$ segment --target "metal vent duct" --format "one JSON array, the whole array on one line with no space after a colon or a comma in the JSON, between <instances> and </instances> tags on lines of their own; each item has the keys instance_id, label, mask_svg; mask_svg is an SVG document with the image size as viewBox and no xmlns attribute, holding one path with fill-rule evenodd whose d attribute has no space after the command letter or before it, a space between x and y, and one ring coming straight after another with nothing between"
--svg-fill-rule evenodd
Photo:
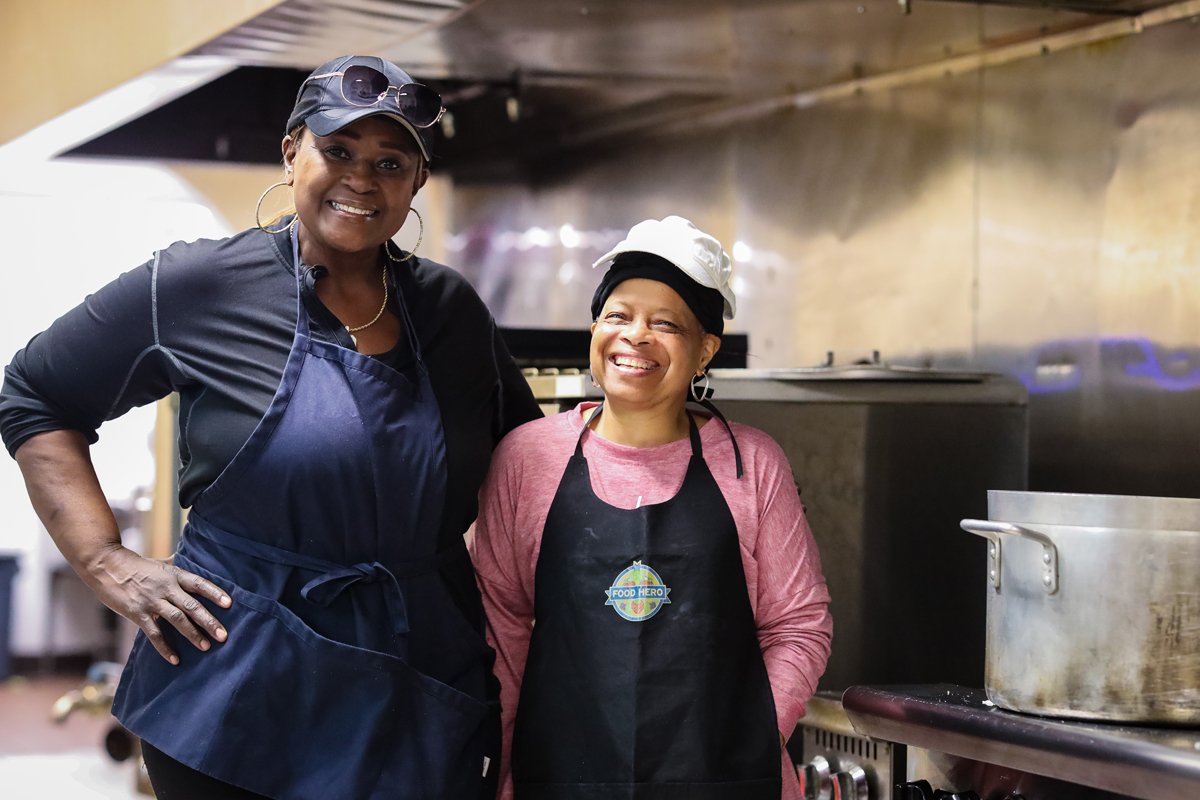
<instances>
[{"instance_id":1,"label":"metal vent duct","mask_svg":"<svg viewBox=\"0 0 1200 800\"><path fill-rule=\"evenodd\" d=\"M938 0L942 2L972 3L978 5L1019 6L1039 8L1050 8L1096 14L1133 15L1170 4L1173 0Z\"/></svg>"},{"instance_id":2,"label":"metal vent duct","mask_svg":"<svg viewBox=\"0 0 1200 800\"><path fill-rule=\"evenodd\" d=\"M195 52L199 55L216 55L234 59L245 65L299 68L307 70L339 54L357 52L396 57L399 52L408 57L395 59L414 69L439 60L435 51L414 60L407 44L420 36L443 27L473 6L487 4L444 0L290 0L206 44Z\"/></svg>"}]
</instances>

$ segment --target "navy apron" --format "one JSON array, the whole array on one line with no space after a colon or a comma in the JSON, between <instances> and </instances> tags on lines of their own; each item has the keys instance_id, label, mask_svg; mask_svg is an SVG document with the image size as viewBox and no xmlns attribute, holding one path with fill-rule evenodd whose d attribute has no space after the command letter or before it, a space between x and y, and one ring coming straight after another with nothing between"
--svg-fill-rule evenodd
<instances>
[{"instance_id":1,"label":"navy apron","mask_svg":"<svg viewBox=\"0 0 1200 800\"><path fill-rule=\"evenodd\" d=\"M748 595L734 519L704 460L697 426L688 414L692 455L680 492L666 502L630 510L615 508L595 496L580 437L548 513L535 574L535 622L515 721L512 762L515 796L519 800L778 800L781 794L781 751L773 699Z\"/></svg>"},{"instance_id":2,"label":"navy apron","mask_svg":"<svg viewBox=\"0 0 1200 800\"><path fill-rule=\"evenodd\" d=\"M273 798L368 798L452 800L493 796L483 777L497 754L491 650L453 601L439 570L470 569L465 545L437 552L446 481L444 434L438 408L403 296L399 305L412 362L399 371L351 349L311 337L308 308L316 309L313 271L301 265L293 232L299 304L296 335L275 398L250 438L214 483L194 503L174 563L223 587L234 601L230 610L209 607L228 630L228 641L201 653L168 626L163 629L182 663L171 667L139 633L115 699L114 713L128 729L169 756L212 777Z\"/></svg>"}]
</instances>

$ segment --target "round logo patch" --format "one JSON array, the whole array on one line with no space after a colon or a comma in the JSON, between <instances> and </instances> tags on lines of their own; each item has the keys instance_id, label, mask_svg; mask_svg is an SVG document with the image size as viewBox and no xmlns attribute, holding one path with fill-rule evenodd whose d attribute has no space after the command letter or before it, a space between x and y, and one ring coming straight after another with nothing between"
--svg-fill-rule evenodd
<instances>
[{"instance_id":1,"label":"round logo patch","mask_svg":"<svg viewBox=\"0 0 1200 800\"><path fill-rule=\"evenodd\" d=\"M658 573L652 568L635 560L631 565L619 573L609 589L605 590L607 598L605 605L612 606L618 615L627 621L640 622L650 619L660 610L662 606L671 602L668 596L671 589L665 585Z\"/></svg>"}]
</instances>

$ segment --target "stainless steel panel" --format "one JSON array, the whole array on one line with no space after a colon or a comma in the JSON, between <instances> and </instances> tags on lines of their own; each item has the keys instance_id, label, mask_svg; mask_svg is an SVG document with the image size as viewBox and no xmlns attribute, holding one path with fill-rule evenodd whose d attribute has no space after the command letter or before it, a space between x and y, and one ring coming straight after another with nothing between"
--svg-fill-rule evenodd
<instances>
[{"instance_id":1,"label":"stainless steel panel","mask_svg":"<svg viewBox=\"0 0 1200 800\"><path fill-rule=\"evenodd\" d=\"M456 189L457 254L450 259L478 265L479 285L506 325L578 325L597 277L587 265L636 220L676 212L721 237L734 256L740 314L731 327L749 334L751 368L788 368L821 364L829 350L852 357L880 349L891 364L995 371L1013 376L1030 388L1031 488L1059 491L1200 496L1200 467L1193 456L1200 434L1200 306L1200 228L1193 224L1200 193L1200 85L1200 26L1186 19L1106 41L768 116L748 123L592 148L571 165L547 168L528 184ZM891 18L876 33L930 57L915 31L941 30L952 53L955 39L921 3L905 21ZM990 6L973 18L977 41L999 43L1022 30ZM512 244L537 229L545 243L518 250ZM863 54L886 46L868 35ZM867 3L867 17L882 9Z\"/></svg>"},{"instance_id":2,"label":"stainless steel panel","mask_svg":"<svg viewBox=\"0 0 1200 800\"><path fill-rule=\"evenodd\" d=\"M645 135L670 128L683 131L735 117L857 93L863 82L921 79L912 70L940 75L945 58L970 58L996 48L1094 24L1110 16L1045 8L980 7L926 2L912 15L893 0L613 0L595 4L562 3L557 0L493 0L469 3L458 0L288 0L198 48L191 54L235 59L240 64L311 68L336 53L371 51L392 58L423 79L443 81L451 111L446 130L455 129L459 176L478 179L485 162L514 159L538 172L553 164L588 156L595 143L611 142L621 134Z\"/></svg>"},{"instance_id":3,"label":"stainless steel panel","mask_svg":"<svg viewBox=\"0 0 1200 800\"><path fill-rule=\"evenodd\" d=\"M941 0L941 2L960 2L964 3L1040 7L1051 7L1098 13L1105 13L1118 15L1138 13L1145 10L1170 4L1171 0Z\"/></svg>"},{"instance_id":4,"label":"stainless steel panel","mask_svg":"<svg viewBox=\"0 0 1200 800\"><path fill-rule=\"evenodd\" d=\"M1200 503L1198 499L1032 492L989 491L989 519L1009 522L1115 529L1200 532Z\"/></svg>"},{"instance_id":5,"label":"stainless steel panel","mask_svg":"<svg viewBox=\"0 0 1200 800\"><path fill-rule=\"evenodd\" d=\"M985 509L988 488L1023 488L1027 471L1027 420L1023 389L1012 380L994 377L976 382L843 380L778 381L749 378L716 380L717 401L728 418L761 428L773 436L787 454L818 546L831 596L835 630L832 655L819 687L838 691L854 684L947 681L982 686L986 595L985 563L977 543L958 531L962 508Z\"/></svg>"}]
</instances>

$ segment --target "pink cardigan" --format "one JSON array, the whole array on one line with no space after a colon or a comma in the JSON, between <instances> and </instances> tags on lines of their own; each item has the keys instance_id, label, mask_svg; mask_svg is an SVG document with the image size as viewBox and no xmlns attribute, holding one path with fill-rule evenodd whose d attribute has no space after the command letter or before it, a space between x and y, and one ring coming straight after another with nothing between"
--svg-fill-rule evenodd
<instances>
[{"instance_id":1,"label":"pink cardigan","mask_svg":"<svg viewBox=\"0 0 1200 800\"><path fill-rule=\"evenodd\" d=\"M744 478L736 479L732 443L720 421L710 421L700 429L705 460L729 506L737 526L748 593L773 694L780 731L789 737L812 695L829 655L832 628L827 592L816 548L786 458L779 446L764 431L732 423L744 464ZM533 621L534 577L546 516L583 424L583 414L596 404L584 403L573 410L525 424L509 434L498 447L481 493L480 510L471 547L489 623L488 639L497 652L496 673L501 685L504 744L501 762L502 799L513 796L507 757ZM609 442L589 431L583 441L595 493L608 504L624 508L665 501L675 495L682 483L691 451L688 439L650 448L629 447ZM799 798L799 784L786 752L781 759L784 800Z\"/></svg>"}]
</instances>

